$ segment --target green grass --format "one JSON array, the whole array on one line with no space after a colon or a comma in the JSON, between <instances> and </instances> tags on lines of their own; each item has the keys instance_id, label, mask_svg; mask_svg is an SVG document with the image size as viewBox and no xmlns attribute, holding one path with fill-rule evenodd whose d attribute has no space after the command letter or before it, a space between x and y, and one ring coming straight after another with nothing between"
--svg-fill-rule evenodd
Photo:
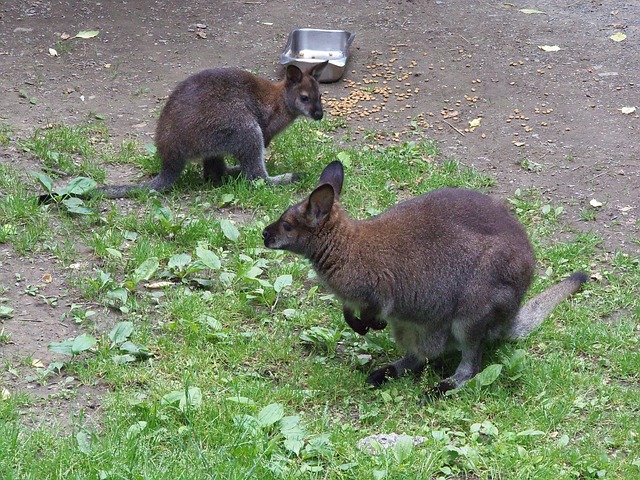
<instances>
[{"instance_id":1,"label":"green grass","mask_svg":"<svg viewBox=\"0 0 640 480\"><path fill-rule=\"evenodd\" d=\"M424 138L388 147L337 149L341 135L350 135L341 124L298 122L272 144L268 172L302 171L306 174L299 184L278 187L236 179L215 190L200 183L198 167L190 168L170 194L159 196L142 193L132 200L134 209L99 199L86 202L94 213L78 215L61 205L37 206L33 196L42 189L34 179L0 164L0 242L10 246L25 260L46 251L64 268L89 257L90 270L67 269L68 299L54 307L63 322L78 322L98 343L79 355L64 357L63 374L41 372L40 383L56 383L71 375L86 386L100 385L104 391L103 407L90 422L82 409L74 412L68 428L27 423L28 412L47 411L47 403L10 389L0 399L0 471L3 479L88 479L197 478L260 479L316 478L347 479L516 478L521 479L634 478L640 475L638 459L640 365L638 335L640 259L621 253L601 252L597 235L565 232L563 205L552 205L535 190L515 191L508 200L530 233L538 254L539 270L531 295L579 268L602 277L556 309L549 320L525 341L500 346L486 354L485 365L505 364L499 378L487 387L468 386L445 400L420 406L421 393L439 378L429 369L418 382L405 377L377 391L365 387L368 354L377 366L401 355L386 330L360 337L346 328L339 305L315 282L306 261L290 254L263 249L260 231L311 190L325 164L339 157L347 169L342 203L354 217L366 218L403 199L449 184L490 191L492 179L442 156L436 144ZM158 170L153 151L130 143L111 147L103 126L62 126L36 132L22 147L42 159L45 167L73 176L86 175L102 182L105 159L139 165L146 174ZM355 444L369 434L392 432L426 436L424 445L398 447L375 456L360 451ZM130 333L121 339L102 325L129 322ZM145 284L170 280L171 286L149 290ZM5 359L0 368L4 379L15 366ZM525 350L520 366L505 367ZM560 243L554 240L562 232L572 240ZM3 331L0 342L11 340Z\"/></svg>"}]
</instances>

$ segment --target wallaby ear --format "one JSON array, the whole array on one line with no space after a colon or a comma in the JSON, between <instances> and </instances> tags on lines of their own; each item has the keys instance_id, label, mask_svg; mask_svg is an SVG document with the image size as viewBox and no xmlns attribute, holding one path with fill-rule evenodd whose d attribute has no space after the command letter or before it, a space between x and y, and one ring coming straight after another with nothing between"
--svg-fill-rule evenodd
<instances>
[{"instance_id":1,"label":"wallaby ear","mask_svg":"<svg viewBox=\"0 0 640 480\"><path fill-rule=\"evenodd\" d=\"M318 64L313 67L307 71L308 74L312 76L313 76L318 82L323 72L329 63L328 59L327 61Z\"/></svg>"},{"instance_id":2,"label":"wallaby ear","mask_svg":"<svg viewBox=\"0 0 640 480\"><path fill-rule=\"evenodd\" d=\"M344 170L341 161L335 160L328 165L323 171L318 182L318 186L325 184L332 185L335 196L340 196L343 184L344 176Z\"/></svg>"},{"instance_id":3,"label":"wallaby ear","mask_svg":"<svg viewBox=\"0 0 640 480\"><path fill-rule=\"evenodd\" d=\"M286 67L286 80L291 83L296 84L301 82L304 76L302 70L295 65L291 64Z\"/></svg>"},{"instance_id":4,"label":"wallaby ear","mask_svg":"<svg viewBox=\"0 0 640 480\"><path fill-rule=\"evenodd\" d=\"M306 213L307 218L312 225L316 226L325 220L330 213L335 199L335 193L333 187L329 184L326 183L319 186L313 191L309 197Z\"/></svg>"}]
</instances>

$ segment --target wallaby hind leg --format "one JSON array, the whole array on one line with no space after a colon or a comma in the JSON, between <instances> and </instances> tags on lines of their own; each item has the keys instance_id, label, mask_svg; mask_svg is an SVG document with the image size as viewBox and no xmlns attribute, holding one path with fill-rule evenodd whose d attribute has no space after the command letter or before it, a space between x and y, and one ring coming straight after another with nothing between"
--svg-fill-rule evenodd
<instances>
[{"instance_id":1,"label":"wallaby hind leg","mask_svg":"<svg viewBox=\"0 0 640 480\"><path fill-rule=\"evenodd\" d=\"M215 187L219 187L222 184L224 177L229 176L235 178L241 174L241 170L240 166L227 166L225 162L224 156L214 156L210 157L203 158L203 176L206 182L211 182Z\"/></svg>"},{"instance_id":2,"label":"wallaby hind leg","mask_svg":"<svg viewBox=\"0 0 640 480\"><path fill-rule=\"evenodd\" d=\"M264 141L261 129L256 125L250 134L245 133L236 143L238 146L233 154L239 162L242 173L248 180L256 180L260 178L271 184L288 184L299 180L300 175L295 173L289 173L273 176L269 176L265 166L264 155Z\"/></svg>"},{"instance_id":3,"label":"wallaby hind leg","mask_svg":"<svg viewBox=\"0 0 640 480\"><path fill-rule=\"evenodd\" d=\"M227 175L227 168L225 162L224 156L212 156L203 158L202 164L203 168L203 176L205 181L212 183L215 187L219 187L222 183L223 177Z\"/></svg>"},{"instance_id":4,"label":"wallaby hind leg","mask_svg":"<svg viewBox=\"0 0 640 480\"><path fill-rule=\"evenodd\" d=\"M449 377L442 380L437 386L430 389L426 392L427 396L434 397L439 397L449 391L460 387L477 375L480 372L484 341L477 341L472 344L468 344L463 348L461 360L454 374Z\"/></svg>"}]
</instances>

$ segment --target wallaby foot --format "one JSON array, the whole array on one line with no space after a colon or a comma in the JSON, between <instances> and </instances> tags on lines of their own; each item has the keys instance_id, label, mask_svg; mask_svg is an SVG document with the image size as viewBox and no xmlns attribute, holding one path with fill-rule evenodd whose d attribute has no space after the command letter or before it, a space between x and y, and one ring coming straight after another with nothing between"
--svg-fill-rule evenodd
<instances>
[{"instance_id":1,"label":"wallaby foot","mask_svg":"<svg viewBox=\"0 0 640 480\"><path fill-rule=\"evenodd\" d=\"M382 368L375 370L368 375L367 382L369 384L374 388L378 388L388 381L390 379L394 379L399 377L396 367L392 363Z\"/></svg>"},{"instance_id":2,"label":"wallaby foot","mask_svg":"<svg viewBox=\"0 0 640 480\"><path fill-rule=\"evenodd\" d=\"M407 372L411 372L418 376L421 374L424 369L426 364L426 360L410 354L393 363L379 369L375 370L368 375L367 383L377 388L390 379L399 378Z\"/></svg>"},{"instance_id":3,"label":"wallaby foot","mask_svg":"<svg viewBox=\"0 0 640 480\"><path fill-rule=\"evenodd\" d=\"M282 185L289 184L297 182L302 178L302 174L298 173L287 173L279 175L266 177L266 182L275 185Z\"/></svg>"}]
</instances>

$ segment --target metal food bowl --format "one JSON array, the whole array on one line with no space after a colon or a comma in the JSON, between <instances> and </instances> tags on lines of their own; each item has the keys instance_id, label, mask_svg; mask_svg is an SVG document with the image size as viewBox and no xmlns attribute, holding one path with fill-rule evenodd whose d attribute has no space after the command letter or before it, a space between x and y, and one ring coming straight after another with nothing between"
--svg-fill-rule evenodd
<instances>
[{"instance_id":1,"label":"metal food bowl","mask_svg":"<svg viewBox=\"0 0 640 480\"><path fill-rule=\"evenodd\" d=\"M319 80L321 82L334 82L342 78L349 55L349 48L356 34L346 31L303 28L294 30L290 33L284 50L280 57L280 63L284 65L293 64L304 70L308 69L314 65L328 60L329 64L324 70Z\"/></svg>"}]
</instances>

